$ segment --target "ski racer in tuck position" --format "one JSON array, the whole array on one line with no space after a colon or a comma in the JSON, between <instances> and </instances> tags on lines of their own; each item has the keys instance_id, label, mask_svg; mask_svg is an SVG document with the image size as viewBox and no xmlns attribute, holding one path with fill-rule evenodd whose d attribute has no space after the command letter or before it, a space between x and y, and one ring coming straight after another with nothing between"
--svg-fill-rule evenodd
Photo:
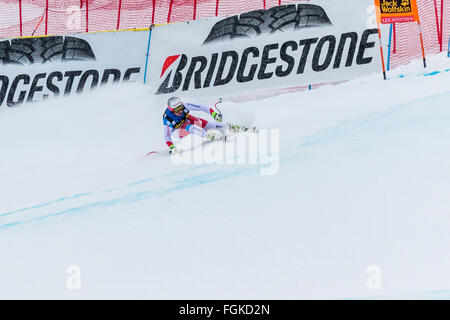
<instances>
[{"instance_id":1,"label":"ski racer in tuck position","mask_svg":"<svg viewBox=\"0 0 450 320\"><path fill-rule=\"evenodd\" d=\"M214 111L212 108L205 106L184 102L179 97L171 97L167 103L167 107L163 115L164 131L164 138L171 154L178 152L172 141L172 134L175 132L181 139L191 134L207 138L208 140L212 141L216 140L216 133L207 131L211 129L219 129L222 133L222 137L226 137L225 133L227 129L232 132L236 132L247 129L236 125L230 124L226 122L222 122L222 114ZM189 115L190 111L202 111L211 115L215 121L209 121Z\"/></svg>"}]
</instances>

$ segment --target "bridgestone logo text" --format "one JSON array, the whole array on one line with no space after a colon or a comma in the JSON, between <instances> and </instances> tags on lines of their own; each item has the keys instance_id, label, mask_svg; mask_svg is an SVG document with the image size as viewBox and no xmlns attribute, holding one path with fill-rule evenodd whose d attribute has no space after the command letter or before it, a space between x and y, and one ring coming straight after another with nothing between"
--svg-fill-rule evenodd
<instances>
[{"instance_id":1,"label":"bridgestone logo text","mask_svg":"<svg viewBox=\"0 0 450 320\"><path fill-rule=\"evenodd\" d=\"M74 92L81 93L86 89L91 89L98 86L121 81L124 82L131 81L130 77L140 72L140 67L129 68L122 73L120 69L107 69L100 71L94 69L88 70L56 71L48 73L39 73L34 75L24 74L20 74L11 79L8 76L0 74L0 106L5 102L10 107L16 106L25 102L35 102L49 97L49 95L58 96L62 93L65 95L69 95Z\"/></svg>"},{"instance_id":2,"label":"bridgestone logo text","mask_svg":"<svg viewBox=\"0 0 450 320\"><path fill-rule=\"evenodd\" d=\"M162 68L161 78L167 73L155 94L173 93L178 90L187 91L193 85L195 89L222 86L234 81L241 83L270 79L275 77L282 78L295 74L300 75L304 74L307 67L314 72L322 72L329 69L349 68L355 65L363 65L372 63L373 57L367 55L366 49L375 47L375 42L369 38L378 33L377 29L366 29L360 39L357 32L351 32L343 33L338 40L334 35L328 35L321 38L311 38L298 41L287 41L283 43L272 43L260 48L253 46L238 52L233 50L225 51L218 53L213 53L208 57L201 55L190 58L184 54L167 57ZM179 62L176 66L170 67L175 62Z\"/></svg>"}]
</instances>

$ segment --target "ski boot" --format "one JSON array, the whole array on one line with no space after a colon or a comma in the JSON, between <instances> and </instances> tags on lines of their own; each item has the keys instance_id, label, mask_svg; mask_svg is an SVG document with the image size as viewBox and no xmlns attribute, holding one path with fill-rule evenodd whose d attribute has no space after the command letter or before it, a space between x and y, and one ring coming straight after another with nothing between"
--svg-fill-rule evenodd
<instances>
[{"instance_id":1,"label":"ski boot","mask_svg":"<svg viewBox=\"0 0 450 320\"><path fill-rule=\"evenodd\" d=\"M238 125L236 125L230 124L230 126L229 130L234 133L236 133L240 131L241 127Z\"/></svg>"},{"instance_id":2,"label":"ski boot","mask_svg":"<svg viewBox=\"0 0 450 320\"><path fill-rule=\"evenodd\" d=\"M246 132L252 132L256 133L258 132L258 128L256 127L243 127L242 126L241 131Z\"/></svg>"},{"instance_id":3,"label":"ski boot","mask_svg":"<svg viewBox=\"0 0 450 320\"><path fill-rule=\"evenodd\" d=\"M212 132L208 132L205 136L205 138L209 141L215 141L217 139L216 134L217 133Z\"/></svg>"},{"instance_id":4,"label":"ski boot","mask_svg":"<svg viewBox=\"0 0 450 320\"><path fill-rule=\"evenodd\" d=\"M234 133L241 132L258 132L258 129L255 127L247 127L243 126L235 125L230 124L230 131Z\"/></svg>"}]
</instances>

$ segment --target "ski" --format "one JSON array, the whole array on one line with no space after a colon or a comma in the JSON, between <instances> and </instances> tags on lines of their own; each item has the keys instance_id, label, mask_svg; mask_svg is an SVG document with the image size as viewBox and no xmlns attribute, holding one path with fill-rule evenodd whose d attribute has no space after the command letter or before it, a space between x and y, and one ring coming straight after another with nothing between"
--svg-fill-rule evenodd
<instances>
[{"instance_id":1,"label":"ski","mask_svg":"<svg viewBox=\"0 0 450 320\"><path fill-rule=\"evenodd\" d=\"M231 137L236 135L237 134L245 132L251 132L256 133L259 131L257 127L249 127L241 126L237 132L230 132L224 135L219 135L217 138L215 135L213 139L209 139L202 142L202 146L213 142L229 142ZM154 150L147 153L143 156L139 157L138 161L139 160L144 160L150 158L166 157L171 155L171 153L166 149L162 149L160 150ZM188 151L192 151L196 148L190 148L192 149L184 150L180 150L179 149L178 154Z\"/></svg>"}]
</instances>

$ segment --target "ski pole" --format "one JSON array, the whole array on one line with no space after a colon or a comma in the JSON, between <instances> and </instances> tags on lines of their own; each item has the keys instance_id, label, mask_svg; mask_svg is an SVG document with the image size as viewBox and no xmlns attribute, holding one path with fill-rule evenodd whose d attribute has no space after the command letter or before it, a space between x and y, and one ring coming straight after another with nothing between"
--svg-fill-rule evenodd
<instances>
[{"instance_id":1,"label":"ski pole","mask_svg":"<svg viewBox=\"0 0 450 320\"><path fill-rule=\"evenodd\" d=\"M218 104L223 102L222 98L219 98L218 103L217 101L214 105L214 108L221 114L222 114L221 110L217 107Z\"/></svg>"}]
</instances>

